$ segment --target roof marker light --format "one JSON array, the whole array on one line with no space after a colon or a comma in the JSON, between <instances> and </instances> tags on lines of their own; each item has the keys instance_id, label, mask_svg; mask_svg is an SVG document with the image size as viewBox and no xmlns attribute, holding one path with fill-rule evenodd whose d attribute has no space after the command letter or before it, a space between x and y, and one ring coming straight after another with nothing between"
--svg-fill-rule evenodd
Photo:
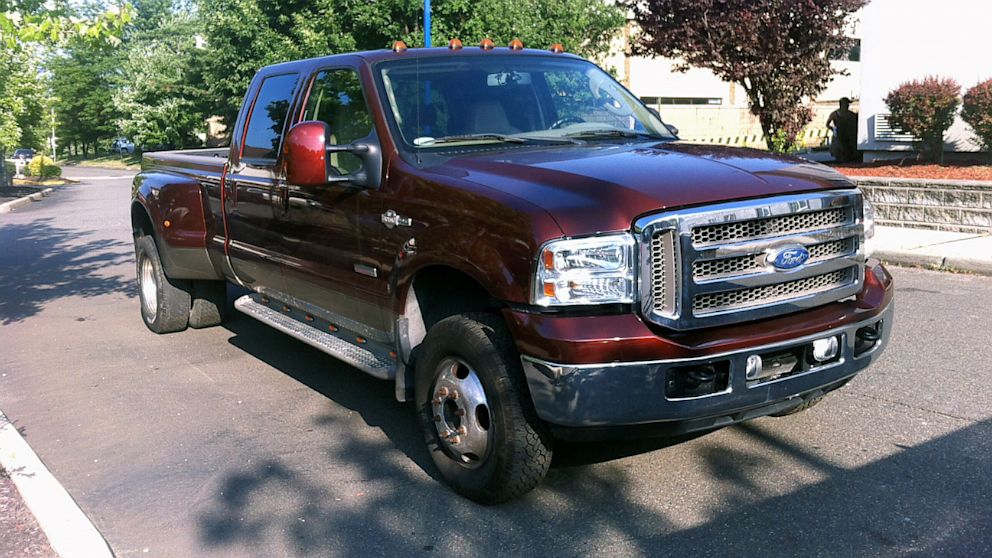
<instances>
[{"instance_id":1,"label":"roof marker light","mask_svg":"<svg viewBox=\"0 0 992 558\"><path fill-rule=\"evenodd\" d=\"M403 52L407 50L407 45L403 41L399 40L393 43L392 47L392 51L398 53Z\"/></svg>"},{"instance_id":2,"label":"roof marker light","mask_svg":"<svg viewBox=\"0 0 992 558\"><path fill-rule=\"evenodd\" d=\"M491 50L495 48L494 42L488 38L484 38L480 44L480 48L484 50Z\"/></svg>"},{"instance_id":3,"label":"roof marker light","mask_svg":"<svg viewBox=\"0 0 992 558\"><path fill-rule=\"evenodd\" d=\"M509 44L510 51L511 50L521 50L524 48L524 44L518 39L513 39Z\"/></svg>"},{"instance_id":4,"label":"roof marker light","mask_svg":"<svg viewBox=\"0 0 992 558\"><path fill-rule=\"evenodd\" d=\"M455 38L454 38L449 41L448 48L452 50L459 50L463 48L463 44L462 43L459 39Z\"/></svg>"},{"instance_id":5,"label":"roof marker light","mask_svg":"<svg viewBox=\"0 0 992 558\"><path fill-rule=\"evenodd\" d=\"M560 43L555 43L551 46L550 51L553 53L561 53L565 52L565 50L562 44Z\"/></svg>"}]
</instances>

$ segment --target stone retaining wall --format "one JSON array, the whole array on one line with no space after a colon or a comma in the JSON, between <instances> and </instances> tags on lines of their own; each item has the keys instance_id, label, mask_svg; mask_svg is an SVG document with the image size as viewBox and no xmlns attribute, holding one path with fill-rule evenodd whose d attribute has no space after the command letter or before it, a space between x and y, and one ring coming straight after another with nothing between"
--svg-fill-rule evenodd
<instances>
[{"instance_id":1,"label":"stone retaining wall","mask_svg":"<svg viewBox=\"0 0 992 558\"><path fill-rule=\"evenodd\" d=\"M883 225L973 233L992 233L992 181L934 180L878 177L852 177L876 207L876 223Z\"/></svg>"}]
</instances>

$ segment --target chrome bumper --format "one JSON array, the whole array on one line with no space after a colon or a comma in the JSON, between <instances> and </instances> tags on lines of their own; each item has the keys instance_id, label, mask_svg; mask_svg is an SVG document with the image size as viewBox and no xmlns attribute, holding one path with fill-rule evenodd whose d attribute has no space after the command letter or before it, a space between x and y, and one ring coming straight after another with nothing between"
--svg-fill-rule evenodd
<instances>
[{"instance_id":1,"label":"chrome bumper","mask_svg":"<svg viewBox=\"0 0 992 558\"><path fill-rule=\"evenodd\" d=\"M787 409L800 403L802 396L838 387L866 367L881 354L888 342L893 322L894 306L891 302L881 313L866 321L775 344L690 359L574 365L552 363L526 356L520 357L538 415L552 425L578 428L697 421L700 429L719 426ZM839 356L835 361L787 376L762 382L749 382L745 376L747 358L752 355L796 348L831 335L841 335ZM694 397L666 398L666 383L671 369L706 364L729 366L729 381L726 389L717 393ZM881 322L881 338L869 349L855 355L856 331Z\"/></svg>"}]
</instances>

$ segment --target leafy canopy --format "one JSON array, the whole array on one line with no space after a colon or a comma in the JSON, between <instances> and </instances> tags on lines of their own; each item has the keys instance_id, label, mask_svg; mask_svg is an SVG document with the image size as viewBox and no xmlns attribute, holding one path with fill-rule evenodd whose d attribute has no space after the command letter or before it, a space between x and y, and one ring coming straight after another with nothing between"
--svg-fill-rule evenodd
<instances>
[{"instance_id":1,"label":"leafy canopy","mask_svg":"<svg viewBox=\"0 0 992 558\"><path fill-rule=\"evenodd\" d=\"M844 35L849 16L864 5L867 0L625 0L641 30L633 46L634 53L672 58L680 61L677 69L684 71L691 67L707 68L725 80L741 85L747 94L751 112L759 118L769 148L786 150L794 146L797 136L813 115L804 102L820 93L837 72L831 65L829 53L849 49L853 42Z\"/></svg>"},{"instance_id":2,"label":"leafy canopy","mask_svg":"<svg viewBox=\"0 0 992 558\"><path fill-rule=\"evenodd\" d=\"M885 100L890 112L889 121L891 125L918 138L917 146L925 157L933 161L940 160L943 152L944 134L953 123L960 101L960 87L955 80L931 77L904 83L887 95Z\"/></svg>"},{"instance_id":3,"label":"leafy canopy","mask_svg":"<svg viewBox=\"0 0 992 558\"><path fill-rule=\"evenodd\" d=\"M197 6L207 45L203 67L205 83L216 104L211 111L232 122L251 77L262 66L283 61L355 51L385 48L399 38L412 47L423 45L422 0L289 0L282 2L267 2L256 0L198 0ZM528 47L545 48L556 42L564 43L570 51L587 56L605 54L625 20L622 8L601 0L434 0L432 10L432 36L436 44L443 46L449 38L458 37L468 46L488 36L501 45L519 37Z\"/></svg>"},{"instance_id":4,"label":"leafy canopy","mask_svg":"<svg viewBox=\"0 0 992 558\"><path fill-rule=\"evenodd\" d=\"M980 146L992 156L992 79L988 79L975 85L968 90L963 98L962 119L972 127Z\"/></svg>"}]
</instances>

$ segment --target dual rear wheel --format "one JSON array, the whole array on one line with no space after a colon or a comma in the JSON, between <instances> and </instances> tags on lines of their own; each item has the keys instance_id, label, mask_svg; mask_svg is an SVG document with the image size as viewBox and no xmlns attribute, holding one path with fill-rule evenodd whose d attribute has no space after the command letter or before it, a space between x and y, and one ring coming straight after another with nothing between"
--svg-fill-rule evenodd
<instances>
[{"instance_id":1,"label":"dual rear wheel","mask_svg":"<svg viewBox=\"0 0 992 558\"><path fill-rule=\"evenodd\" d=\"M144 235L135 238L138 291L143 321L150 330L156 333L168 333L184 330L188 327L201 328L219 325L226 316L226 282L206 280L177 280L166 277L156 244L152 236Z\"/></svg>"}]
</instances>

